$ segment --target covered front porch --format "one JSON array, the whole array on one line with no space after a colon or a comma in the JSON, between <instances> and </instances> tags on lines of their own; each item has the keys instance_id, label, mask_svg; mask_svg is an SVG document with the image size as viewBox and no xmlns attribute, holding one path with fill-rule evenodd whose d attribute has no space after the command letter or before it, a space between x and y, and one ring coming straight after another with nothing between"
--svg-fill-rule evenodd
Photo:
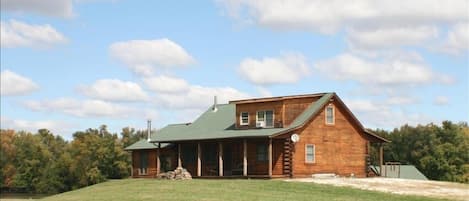
<instances>
[{"instance_id":1,"label":"covered front porch","mask_svg":"<svg viewBox=\"0 0 469 201\"><path fill-rule=\"evenodd\" d=\"M205 140L201 141L189 141L173 142L174 157L175 166L187 169L193 177L205 178L230 177L262 177L266 178L281 177L287 177L291 176L291 147L292 145L289 139L283 138L279 139L265 138L248 138L244 139ZM160 156L157 152L157 173L161 173Z\"/></svg>"}]
</instances>

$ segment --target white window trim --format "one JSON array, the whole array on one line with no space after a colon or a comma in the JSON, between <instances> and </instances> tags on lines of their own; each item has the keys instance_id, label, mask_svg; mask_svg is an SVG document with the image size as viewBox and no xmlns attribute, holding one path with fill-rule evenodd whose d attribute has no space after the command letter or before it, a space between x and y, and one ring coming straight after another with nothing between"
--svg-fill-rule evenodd
<instances>
[{"instance_id":1,"label":"white window trim","mask_svg":"<svg viewBox=\"0 0 469 201\"><path fill-rule=\"evenodd\" d=\"M249 117L249 112L240 112L240 118L239 116L240 120L240 125L249 125L250 118ZM247 119L247 123L243 123L243 121L242 114L245 113L246 113L248 118Z\"/></svg>"},{"instance_id":2,"label":"white window trim","mask_svg":"<svg viewBox=\"0 0 469 201\"><path fill-rule=\"evenodd\" d=\"M314 144L305 144L305 163L311 164L315 163L316 156L315 149L316 148ZM308 154L307 149L308 151L308 146L312 146L313 148L313 161L308 161Z\"/></svg>"},{"instance_id":3,"label":"white window trim","mask_svg":"<svg viewBox=\"0 0 469 201\"><path fill-rule=\"evenodd\" d=\"M325 111L325 124L328 125L334 125L335 123L335 108L332 104L328 104L330 105L326 106ZM332 108L332 123L329 123L327 117L327 110L328 108Z\"/></svg>"},{"instance_id":4,"label":"white window trim","mask_svg":"<svg viewBox=\"0 0 469 201\"><path fill-rule=\"evenodd\" d=\"M275 111L273 110L257 110L255 116L256 114L256 124L260 122L264 122L266 126L264 127L267 128L274 128L275 126ZM272 126L267 126L266 123L266 111L272 111ZM264 112L264 121L259 121L258 118L258 112Z\"/></svg>"}]
</instances>

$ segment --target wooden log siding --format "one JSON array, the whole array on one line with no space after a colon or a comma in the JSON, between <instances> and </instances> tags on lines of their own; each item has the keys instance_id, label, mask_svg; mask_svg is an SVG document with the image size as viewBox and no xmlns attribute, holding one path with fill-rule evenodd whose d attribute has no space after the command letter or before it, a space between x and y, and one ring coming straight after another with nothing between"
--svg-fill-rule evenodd
<instances>
[{"instance_id":1,"label":"wooden log siding","mask_svg":"<svg viewBox=\"0 0 469 201\"><path fill-rule=\"evenodd\" d=\"M272 175L276 176L277 175L283 175L283 153L284 155L283 148L283 142L286 140L282 139L274 139L272 143L273 149L273 153L272 158L273 156L272 167Z\"/></svg>"},{"instance_id":2,"label":"wooden log siding","mask_svg":"<svg viewBox=\"0 0 469 201\"><path fill-rule=\"evenodd\" d=\"M336 106L338 105L335 101L331 103L334 107L335 111L335 125L325 125L325 111L323 108L320 114L318 115L304 127L296 132L300 135L300 141L295 144L295 151L293 157L293 169L294 177L300 177L309 176L315 173L334 173L345 176L350 176L351 173L358 177L366 177L365 169L366 159L366 145L367 141L362 135L346 114L343 108ZM313 144L315 147L315 163L305 163L305 144Z\"/></svg>"},{"instance_id":3,"label":"wooden log siding","mask_svg":"<svg viewBox=\"0 0 469 201\"><path fill-rule=\"evenodd\" d=\"M132 159L133 157L132 164L132 174L134 178L153 178L157 173L157 153L156 149L151 149L147 150L138 150L132 151ZM140 162L141 160L140 156L141 152L147 152L148 159L147 160L147 174L145 175L139 175Z\"/></svg>"},{"instance_id":4,"label":"wooden log siding","mask_svg":"<svg viewBox=\"0 0 469 201\"><path fill-rule=\"evenodd\" d=\"M278 101L262 102L252 103L236 104L236 124L237 128L242 129L254 129L256 125L256 119L257 111L272 110L274 111L274 126L277 127L283 126L283 127L287 126L293 122L303 111L313 103L321 97L307 97L305 98L301 98L289 99ZM241 112L249 112L249 125L240 125L240 116Z\"/></svg>"},{"instance_id":5,"label":"wooden log siding","mask_svg":"<svg viewBox=\"0 0 469 201\"><path fill-rule=\"evenodd\" d=\"M283 101L283 103L285 107L284 111L285 115L283 120L284 126L288 126L289 125L308 107L319 99L319 97L309 97L311 98L306 98L288 99Z\"/></svg>"},{"instance_id":6,"label":"wooden log siding","mask_svg":"<svg viewBox=\"0 0 469 201\"><path fill-rule=\"evenodd\" d=\"M274 101L272 102L252 103L242 104L236 105L236 125L238 129L255 129L256 127L256 119L257 111L273 110L274 114L274 126L278 128L278 122L280 122L282 117L283 110L282 101ZM243 126L240 125L240 119L239 117L241 112L248 112L249 114L249 125Z\"/></svg>"}]
</instances>

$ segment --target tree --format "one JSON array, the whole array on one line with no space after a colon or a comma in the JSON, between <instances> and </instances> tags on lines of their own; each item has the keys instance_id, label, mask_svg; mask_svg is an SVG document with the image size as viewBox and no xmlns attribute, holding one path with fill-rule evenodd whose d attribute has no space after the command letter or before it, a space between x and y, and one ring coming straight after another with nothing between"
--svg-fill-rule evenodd
<instances>
[{"instance_id":1,"label":"tree","mask_svg":"<svg viewBox=\"0 0 469 201\"><path fill-rule=\"evenodd\" d=\"M16 148L13 142L14 140L15 135L15 131L11 130L0 130L0 175L0 187L4 187L9 188L13 187L13 178L15 174L15 169L16 169L13 163L13 159L15 158L16 154Z\"/></svg>"},{"instance_id":2,"label":"tree","mask_svg":"<svg viewBox=\"0 0 469 201\"><path fill-rule=\"evenodd\" d=\"M391 140L391 143L385 144L384 151L384 157L385 161L396 161L402 164L412 164L430 179L439 180L462 182L468 183L469 159L469 140L468 127L467 123L455 124L449 121L444 121L440 127L434 124L420 125L414 127L405 125L390 132L377 129L376 133Z\"/></svg>"}]
</instances>

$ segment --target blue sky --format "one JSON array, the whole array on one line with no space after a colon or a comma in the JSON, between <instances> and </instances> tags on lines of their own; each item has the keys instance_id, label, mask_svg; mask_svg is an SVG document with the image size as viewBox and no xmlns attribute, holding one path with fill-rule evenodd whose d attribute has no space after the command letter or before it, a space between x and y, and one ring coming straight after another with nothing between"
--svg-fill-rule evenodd
<instances>
[{"instance_id":1,"label":"blue sky","mask_svg":"<svg viewBox=\"0 0 469 201\"><path fill-rule=\"evenodd\" d=\"M149 117L157 128L170 123L190 122L212 104L213 96L217 95L221 104L234 99L325 92L336 92L366 127L390 129L407 123L413 125L449 120L457 122L469 120L469 26L468 1L439 2L420 0L396 5L387 0L373 1L364 0L339 4L332 1L258 1L236 0L203 1L43 0L3 0L1 9L1 128L34 131L45 126L55 133L69 138L73 132L106 124L112 132L120 132L121 128L129 126L139 129L144 128Z\"/></svg>"}]
</instances>

